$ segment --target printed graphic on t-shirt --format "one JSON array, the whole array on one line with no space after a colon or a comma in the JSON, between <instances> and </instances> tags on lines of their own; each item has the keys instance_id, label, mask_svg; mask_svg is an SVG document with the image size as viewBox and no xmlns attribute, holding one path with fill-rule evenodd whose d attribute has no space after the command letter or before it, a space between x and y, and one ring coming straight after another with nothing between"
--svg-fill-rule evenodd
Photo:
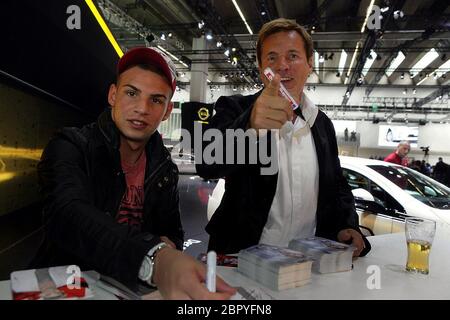
<instances>
[{"instance_id":1,"label":"printed graphic on t-shirt","mask_svg":"<svg viewBox=\"0 0 450 320\"><path fill-rule=\"evenodd\" d=\"M146 156L144 152L143 154L135 165L130 165L123 161L122 162L122 168L125 174L127 186L126 191L122 199L117 218L117 222L121 224L125 224L133 226L140 227L142 222L144 199L144 184L146 161Z\"/></svg>"},{"instance_id":2,"label":"printed graphic on t-shirt","mask_svg":"<svg viewBox=\"0 0 450 320\"><path fill-rule=\"evenodd\" d=\"M136 186L132 185L127 187L127 189L123 198L121 204L117 221L120 223L124 223L129 225L138 226L142 223L143 200L143 196L144 192L142 186Z\"/></svg>"}]
</instances>

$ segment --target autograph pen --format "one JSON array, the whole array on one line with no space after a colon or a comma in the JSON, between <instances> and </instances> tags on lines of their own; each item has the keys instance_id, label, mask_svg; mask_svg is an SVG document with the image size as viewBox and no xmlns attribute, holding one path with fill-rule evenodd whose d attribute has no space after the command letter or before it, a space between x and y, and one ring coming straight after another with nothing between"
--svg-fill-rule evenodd
<instances>
[{"instance_id":1,"label":"autograph pen","mask_svg":"<svg viewBox=\"0 0 450 320\"><path fill-rule=\"evenodd\" d=\"M291 103L294 113L304 120L304 118L302 114L301 109L294 99L290 94L288 91L280 81L280 86L279 91L281 95L291 102ZM264 71L264 74L269 81L272 81L275 75L271 68L267 67Z\"/></svg>"},{"instance_id":2,"label":"autograph pen","mask_svg":"<svg viewBox=\"0 0 450 320\"><path fill-rule=\"evenodd\" d=\"M206 285L207 289L211 292L216 292L216 260L217 256L215 251L209 251L207 254L207 266Z\"/></svg>"}]
</instances>

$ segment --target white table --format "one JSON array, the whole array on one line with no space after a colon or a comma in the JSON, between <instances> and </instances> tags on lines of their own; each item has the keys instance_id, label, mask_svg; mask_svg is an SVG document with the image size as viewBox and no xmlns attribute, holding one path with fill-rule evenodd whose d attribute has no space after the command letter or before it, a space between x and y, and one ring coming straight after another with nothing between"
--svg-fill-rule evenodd
<instances>
[{"instance_id":1,"label":"white table","mask_svg":"<svg viewBox=\"0 0 450 320\"><path fill-rule=\"evenodd\" d=\"M450 227L442 227L437 230L430 254L430 275L407 273L404 269L407 256L405 234L401 233L370 237L369 240L372 245L372 250L366 257L355 259L353 271L329 274L313 274L311 283L301 287L277 292L269 289L237 272L236 268L218 267L218 274L232 286L249 287L258 287L271 296L277 299L450 299ZM367 273L367 269L374 266L379 267L380 283L381 289L368 289L367 282L369 278L374 276L373 272ZM0 281L0 300L7 300L11 299L10 281ZM90 284L95 292L95 299L118 299L114 295L102 289ZM157 299L161 297L149 295L148 299Z\"/></svg>"},{"instance_id":2,"label":"white table","mask_svg":"<svg viewBox=\"0 0 450 320\"><path fill-rule=\"evenodd\" d=\"M273 291L237 272L236 268L218 267L218 274L232 286L251 287L258 287L271 296L277 299L408 299L450 299L450 227L441 227L437 230L430 254L430 274L426 275L404 272L407 253L406 242L404 233L399 233L372 237L368 238L372 245L372 251L365 257L356 259L353 263L355 268L351 271L329 274L313 274L311 283L301 287L279 291ZM374 278L373 270L368 274L368 268L378 268L380 277L380 289L369 289L367 284L369 277ZM369 281L373 288L373 281Z\"/></svg>"},{"instance_id":3,"label":"white table","mask_svg":"<svg viewBox=\"0 0 450 320\"><path fill-rule=\"evenodd\" d=\"M126 292L121 290L128 290L125 288L121 288L115 287L99 279L100 275L98 273L91 271L84 273L82 273L88 284L93 293L93 297L87 299L94 300L119 300L119 296L126 299L138 299L147 300L162 299L158 291L153 291L146 290L147 293L140 295ZM11 300L12 298L11 290L10 285L10 281L9 280L5 281L0 281L0 300Z\"/></svg>"}]
</instances>

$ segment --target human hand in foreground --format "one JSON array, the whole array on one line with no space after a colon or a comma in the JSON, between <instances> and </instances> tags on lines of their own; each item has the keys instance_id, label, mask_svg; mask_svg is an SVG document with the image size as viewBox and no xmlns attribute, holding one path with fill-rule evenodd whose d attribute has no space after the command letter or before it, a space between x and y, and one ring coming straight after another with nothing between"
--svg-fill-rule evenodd
<instances>
[{"instance_id":1,"label":"human hand in foreground","mask_svg":"<svg viewBox=\"0 0 450 320\"><path fill-rule=\"evenodd\" d=\"M255 102L250 118L250 128L257 129L280 129L287 121L291 121L293 117L293 111L290 103L286 98L279 96L280 80L280 75L278 73L262 92Z\"/></svg>"},{"instance_id":2,"label":"human hand in foreground","mask_svg":"<svg viewBox=\"0 0 450 320\"><path fill-rule=\"evenodd\" d=\"M353 229L343 229L338 233L337 238L339 242L348 243L352 242L351 243L356 249L353 253L353 257L358 257L362 251L365 247L364 241L361 234L355 230Z\"/></svg>"},{"instance_id":3,"label":"human hand in foreground","mask_svg":"<svg viewBox=\"0 0 450 320\"><path fill-rule=\"evenodd\" d=\"M172 248L176 249L176 245L167 237L165 236L161 236L160 239Z\"/></svg>"},{"instance_id":4,"label":"human hand in foreground","mask_svg":"<svg viewBox=\"0 0 450 320\"><path fill-rule=\"evenodd\" d=\"M166 299L190 299L213 300L228 299L236 293L236 289L228 285L219 277L216 278L216 288L217 292L213 293L208 291L205 285L206 273L206 269L205 265L186 254L182 252L169 247L163 247L157 254L155 260L155 268L153 280L161 294Z\"/></svg>"}]
</instances>

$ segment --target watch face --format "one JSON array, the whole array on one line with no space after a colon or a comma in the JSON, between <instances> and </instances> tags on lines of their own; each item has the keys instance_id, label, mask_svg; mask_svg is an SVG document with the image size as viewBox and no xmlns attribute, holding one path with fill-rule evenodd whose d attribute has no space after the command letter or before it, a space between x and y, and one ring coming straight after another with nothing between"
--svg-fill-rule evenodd
<instances>
[{"instance_id":1,"label":"watch face","mask_svg":"<svg viewBox=\"0 0 450 320\"><path fill-rule=\"evenodd\" d=\"M145 256L143 261L139 272L139 276L140 280L145 281L147 282L151 277L152 276L153 268L153 263L149 256Z\"/></svg>"}]
</instances>

